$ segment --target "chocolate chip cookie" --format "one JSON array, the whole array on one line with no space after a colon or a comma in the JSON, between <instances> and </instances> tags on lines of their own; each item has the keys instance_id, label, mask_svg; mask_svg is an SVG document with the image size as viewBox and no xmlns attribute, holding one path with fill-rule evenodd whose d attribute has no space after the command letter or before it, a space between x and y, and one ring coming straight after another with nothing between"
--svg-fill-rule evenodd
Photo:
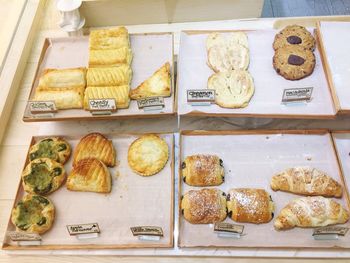
<instances>
[{"instance_id":1,"label":"chocolate chip cookie","mask_svg":"<svg viewBox=\"0 0 350 263\"><path fill-rule=\"evenodd\" d=\"M273 44L274 51L282 47L287 46L298 46L303 47L310 50L314 50L315 46L315 40L311 33L304 27L302 26L296 25L292 25L286 27L282 30L276 35Z\"/></svg>"},{"instance_id":2,"label":"chocolate chip cookie","mask_svg":"<svg viewBox=\"0 0 350 263\"><path fill-rule=\"evenodd\" d=\"M313 72L315 65L315 57L312 51L306 48L298 46L286 46L275 51L275 54L273 58L273 65L277 73L284 77L285 79L292 80L298 80L304 78L308 76Z\"/></svg>"}]
</instances>

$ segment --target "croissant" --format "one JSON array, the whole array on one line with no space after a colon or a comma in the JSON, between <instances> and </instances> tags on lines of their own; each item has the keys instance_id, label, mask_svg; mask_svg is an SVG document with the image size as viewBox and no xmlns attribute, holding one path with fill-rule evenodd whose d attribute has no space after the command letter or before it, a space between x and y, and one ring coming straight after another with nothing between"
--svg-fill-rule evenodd
<instances>
[{"instance_id":1,"label":"croissant","mask_svg":"<svg viewBox=\"0 0 350 263\"><path fill-rule=\"evenodd\" d=\"M307 167L294 167L286 170L273 176L271 182L271 188L275 191L279 190L284 191L305 195L321 195L327 197L342 197L342 188L340 184L332 178L327 175L323 172L319 170L313 168Z\"/></svg>"},{"instance_id":2,"label":"croissant","mask_svg":"<svg viewBox=\"0 0 350 263\"><path fill-rule=\"evenodd\" d=\"M345 209L338 203L330 199L319 196L314 197L305 197L296 199L291 202L285 207L281 211L274 223L274 227L278 230L284 230L293 228L297 226L300 227L320 227L335 224L342 224L347 222L349 218L349 212Z\"/></svg>"}]
</instances>

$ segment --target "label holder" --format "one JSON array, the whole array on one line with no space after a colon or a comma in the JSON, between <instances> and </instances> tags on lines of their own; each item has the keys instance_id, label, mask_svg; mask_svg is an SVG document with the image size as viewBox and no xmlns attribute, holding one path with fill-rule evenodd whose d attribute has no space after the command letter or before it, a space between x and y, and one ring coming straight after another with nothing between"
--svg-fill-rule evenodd
<instances>
[{"instance_id":1,"label":"label holder","mask_svg":"<svg viewBox=\"0 0 350 263\"><path fill-rule=\"evenodd\" d=\"M161 227L153 226L136 226L134 227L130 227L131 233L132 231L133 236L138 237L139 240L146 241L159 241L164 235L163 231Z\"/></svg>"},{"instance_id":2,"label":"label holder","mask_svg":"<svg viewBox=\"0 0 350 263\"><path fill-rule=\"evenodd\" d=\"M89 107L89 110L92 115L111 115L112 113L117 111L116 102L114 98L107 98L105 99L89 99L88 103Z\"/></svg>"},{"instance_id":3,"label":"label holder","mask_svg":"<svg viewBox=\"0 0 350 263\"><path fill-rule=\"evenodd\" d=\"M246 234L243 234L244 229L244 225L233 224L229 223L221 222L219 222L214 224L214 232L218 234L216 235L221 238L228 238L239 239Z\"/></svg>"},{"instance_id":4,"label":"label holder","mask_svg":"<svg viewBox=\"0 0 350 263\"><path fill-rule=\"evenodd\" d=\"M284 89L283 91L281 103L285 105L308 105L306 104L313 100L312 99L313 87L307 87L303 88L294 88Z\"/></svg>"},{"instance_id":5,"label":"label holder","mask_svg":"<svg viewBox=\"0 0 350 263\"><path fill-rule=\"evenodd\" d=\"M80 240L96 238L99 237L100 231L100 229L98 223L88 223L84 224L66 225L69 234L70 236L74 236L78 239Z\"/></svg>"},{"instance_id":6,"label":"label holder","mask_svg":"<svg viewBox=\"0 0 350 263\"><path fill-rule=\"evenodd\" d=\"M348 227L334 226L325 226L327 227L322 227L314 229L312 236L313 236L314 240L337 240L341 237L346 235L349 229Z\"/></svg>"},{"instance_id":7,"label":"label holder","mask_svg":"<svg viewBox=\"0 0 350 263\"><path fill-rule=\"evenodd\" d=\"M215 90L209 89L200 89L194 90L196 89L190 89L192 90L187 90L187 102L193 106L209 106L213 103L215 103Z\"/></svg>"},{"instance_id":8,"label":"label holder","mask_svg":"<svg viewBox=\"0 0 350 263\"><path fill-rule=\"evenodd\" d=\"M48 117L50 118L54 117L55 113L58 111L54 101L28 101L27 104L27 109L33 117L40 118Z\"/></svg>"},{"instance_id":9,"label":"label holder","mask_svg":"<svg viewBox=\"0 0 350 263\"><path fill-rule=\"evenodd\" d=\"M35 233L27 233L15 231L9 231L8 230L7 235L13 242L17 242L18 246L36 246L41 245L41 243L42 239L40 235Z\"/></svg>"},{"instance_id":10,"label":"label holder","mask_svg":"<svg viewBox=\"0 0 350 263\"><path fill-rule=\"evenodd\" d=\"M146 98L137 100L137 104L139 109L143 109L144 112L160 112L165 107L164 98L162 97L148 97L150 98Z\"/></svg>"}]
</instances>

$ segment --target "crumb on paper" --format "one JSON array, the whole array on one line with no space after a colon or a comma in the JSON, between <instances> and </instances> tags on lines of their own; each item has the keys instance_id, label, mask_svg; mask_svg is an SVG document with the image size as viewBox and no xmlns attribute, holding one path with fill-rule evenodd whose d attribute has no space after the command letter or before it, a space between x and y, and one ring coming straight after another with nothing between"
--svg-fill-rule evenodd
<instances>
[{"instance_id":1,"label":"crumb on paper","mask_svg":"<svg viewBox=\"0 0 350 263\"><path fill-rule=\"evenodd\" d=\"M120 176L120 172L118 171L116 171L114 176L116 177L114 178L118 178Z\"/></svg>"},{"instance_id":2,"label":"crumb on paper","mask_svg":"<svg viewBox=\"0 0 350 263\"><path fill-rule=\"evenodd\" d=\"M266 135L266 139L269 139L271 137L267 136Z\"/></svg>"},{"instance_id":3,"label":"crumb on paper","mask_svg":"<svg viewBox=\"0 0 350 263\"><path fill-rule=\"evenodd\" d=\"M308 161L311 161L312 159L312 157L306 157L307 162Z\"/></svg>"}]
</instances>

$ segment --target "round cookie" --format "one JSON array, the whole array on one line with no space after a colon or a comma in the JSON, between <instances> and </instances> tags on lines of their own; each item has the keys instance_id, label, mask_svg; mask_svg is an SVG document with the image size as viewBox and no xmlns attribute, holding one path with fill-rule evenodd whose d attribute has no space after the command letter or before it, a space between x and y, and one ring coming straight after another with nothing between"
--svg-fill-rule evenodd
<instances>
[{"instance_id":1,"label":"round cookie","mask_svg":"<svg viewBox=\"0 0 350 263\"><path fill-rule=\"evenodd\" d=\"M11 219L12 223L16 226L16 230L31 233L43 234L51 228L53 223L55 214L55 210L53 205L51 201L47 198L42 196L28 194L21 199L14 207L11 214Z\"/></svg>"},{"instance_id":2,"label":"round cookie","mask_svg":"<svg viewBox=\"0 0 350 263\"><path fill-rule=\"evenodd\" d=\"M42 195L46 195L56 190L61 186L65 179L66 173L63 165L55 161L48 158L40 158L32 161L28 164L22 173L23 189L28 193Z\"/></svg>"},{"instance_id":3,"label":"round cookie","mask_svg":"<svg viewBox=\"0 0 350 263\"><path fill-rule=\"evenodd\" d=\"M295 47L296 46L303 47L310 50L314 50L315 46L315 40L311 33L304 27L302 26L296 25L292 25L286 27L277 34L276 35L274 40L273 45L274 50L287 46L291 46Z\"/></svg>"},{"instance_id":4,"label":"round cookie","mask_svg":"<svg viewBox=\"0 0 350 263\"><path fill-rule=\"evenodd\" d=\"M57 137L49 137L39 141L30 147L29 154L29 158L31 161L40 158L49 158L53 160L63 164L66 163L70 156L71 152L71 148L68 142L61 138Z\"/></svg>"},{"instance_id":5,"label":"round cookie","mask_svg":"<svg viewBox=\"0 0 350 263\"><path fill-rule=\"evenodd\" d=\"M168 158L168 147L167 143L163 139L156 135L152 134L148 134L140 137L131 144L128 151L128 163L131 169L138 174L142 176L150 176L155 174L162 170L167 162Z\"/></svg>"},{"instance_id":6,"label":"round cookie","mask_svg":"<svg viewBox=\"0 0 350 263\"><path fill-rule=\"evenodd\" d=\"M314 55L312 51L302 47L296 46L289 46L276 50L275 54L273 58L273 66L278 74L289 80L298 80L306 77L312 74L314 69L316 60Z\"/></svg>"}]
</instances>

